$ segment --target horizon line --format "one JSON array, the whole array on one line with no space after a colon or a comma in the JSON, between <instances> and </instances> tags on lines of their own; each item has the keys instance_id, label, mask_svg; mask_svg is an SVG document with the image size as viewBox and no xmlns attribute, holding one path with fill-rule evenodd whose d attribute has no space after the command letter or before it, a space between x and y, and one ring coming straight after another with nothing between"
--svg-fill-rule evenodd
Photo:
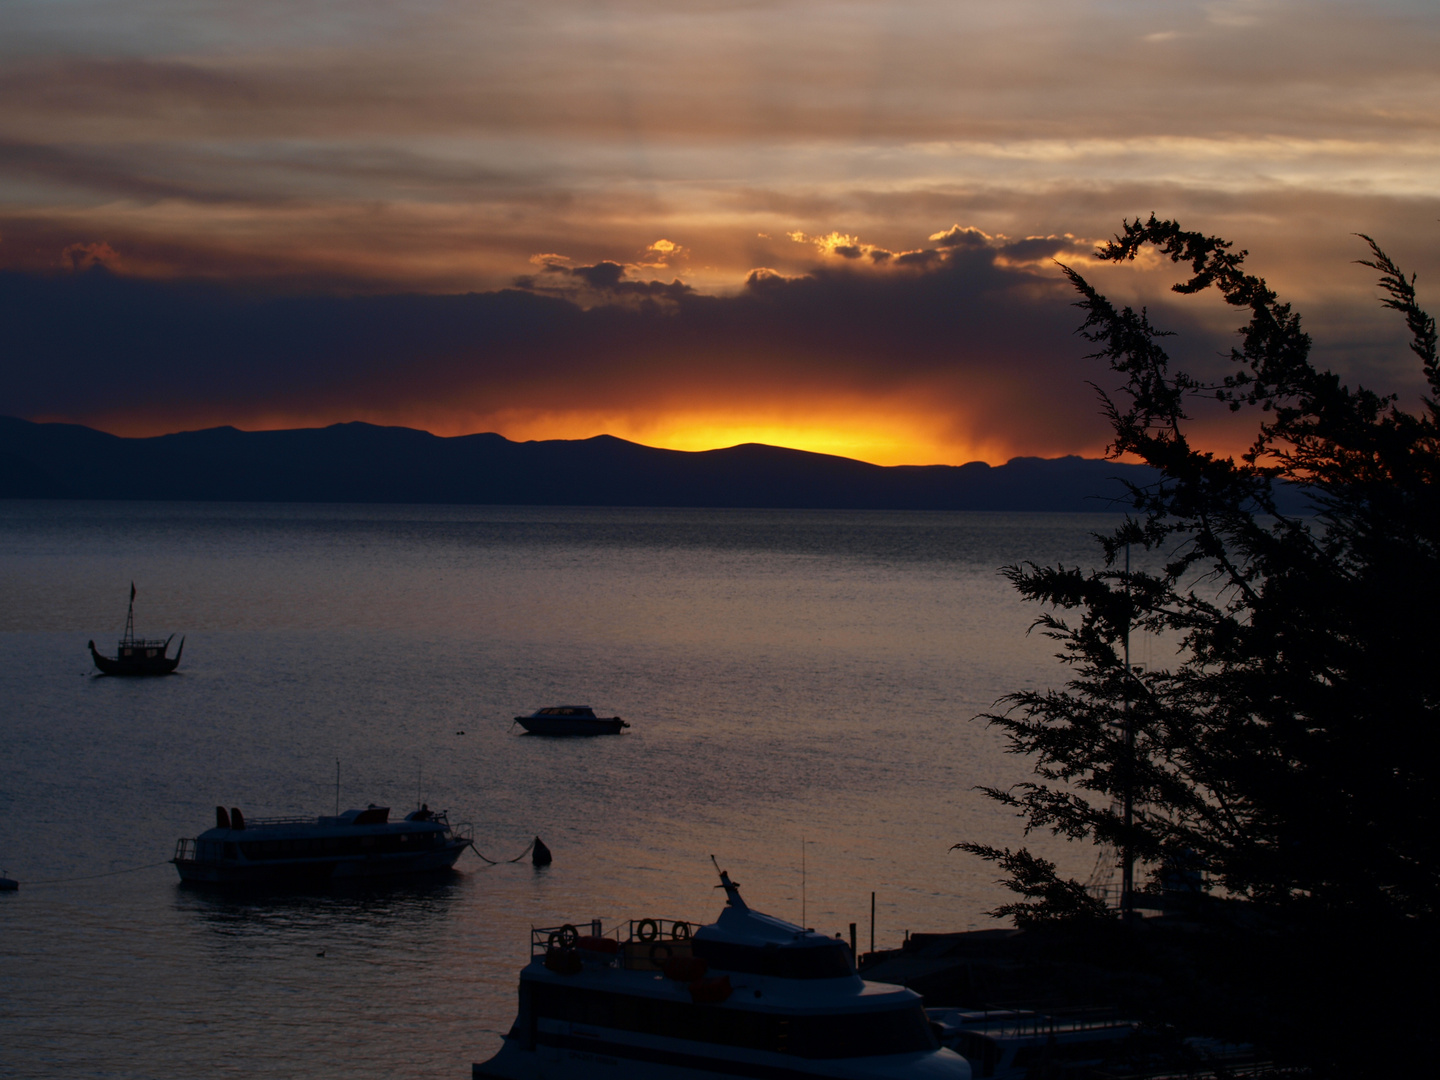
<instances>
[{"instance_id":1,"label":"horizon line","mask_svg":"<svg viewBox=\"0 0 1440 1080\"><path fill-rule=\"evenodd\" d=\"M688 450L656 446L604 432L579 438L513 439L497 431L477 431L451 435L441 435L424 428L354 419L310 426L245 428L232 424L217 424L205 427L188 428L151 435L122 435L90 423L58 419L37 419L12 415L5 418L39 426L68 426L82 428L119 439L134 440L153 439L228 430L247 435L276 434L307 431L322 431L339 427L362 427L413 432L444 440L492 436L516 445L558 442L575 443L606 439L661 452L688 455L714 453L753 447L855 462L883 469L909 468L914 469L942 468L953 469L980 466L994 469L1019 460L1055 461L1070 458L1092 461L1121 461L1102 456L1091 458L1079 453L1068 453L1050 457L1037 454L1016 454L997 465L978 459L958 464L943 463L904 463L885 465L846 455L763 442L745 442L696 450Z\"/></svg>"}]
</instances>

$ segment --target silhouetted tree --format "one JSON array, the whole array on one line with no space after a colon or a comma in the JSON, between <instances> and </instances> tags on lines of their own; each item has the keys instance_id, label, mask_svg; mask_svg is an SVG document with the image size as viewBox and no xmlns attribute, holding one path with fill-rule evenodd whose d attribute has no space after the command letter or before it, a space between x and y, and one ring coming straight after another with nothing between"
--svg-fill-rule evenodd
<instances>
[{"instance_id":1,"label":"silhouetted tree","mask_svg":"<svg viewBox=\"0 0 1440 1080\"><path fill-rule=\"evenodd\" d=\"M1175 368L1145 310L1114 306L1075 270L1064 268L1087 315L1081 331L1125 385L1102 402L1114 429L1111 455L1134 455L1161 471L1158 483L1131 489L1134 511L1114 534L1102 538L1104 569L1015 565L1005 571L1024 598L1046 606L1036 625L1059 643L1071 676L1064 689L1016 693L988 721L1006 731L1010 751L1033 759L1036 778L1009 790L985 789L1036 828L1130 852L1153 886L1167 865L1193 868L1211 893L1247 901L1274 925L1310 935L1356 927L1429 948L1440 889L1440 760L1436 753L1440 595L1440 378L1435 321L1418 306L1413 282L1366 236L1386 306L1404 315L1429 389L1417 411L1313 367L1299 316L1243 264L1247 252L1153 216L1126 226L1096 257L1121 264L1149 245L1192 271L1173 291L1190 295L1211 288L1249 315L1224 377L1210 384ZM1018 898L996 910L1025 926L1108 917L1106 907L1033 854L969 842L957 846L1000 864ZM1255 442L1238 461L1197 449L1187 433L1187 411L1199 397L1257 414ZM1128 633L1179 641L1173 664L1127 671L1122 646ZM1275 498L1280 485L1298 486L1314 504L1311 517L1281 513ZM1159 569L1126 571L1127 552L1152 554L1136 561ZM1129 826L1119 808L1129 790L1136 808ZM1393 958L1368 971L1390 978Z\"/></svg>"}]
</instances>

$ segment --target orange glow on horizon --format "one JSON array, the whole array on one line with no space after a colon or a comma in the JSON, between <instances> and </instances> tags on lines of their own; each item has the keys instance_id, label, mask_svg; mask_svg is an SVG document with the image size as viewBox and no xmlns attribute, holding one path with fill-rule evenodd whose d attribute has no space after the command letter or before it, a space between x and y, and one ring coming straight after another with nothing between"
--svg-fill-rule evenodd
<instances>
[{"instance_id":1,"label":"orange glow on horizon","mask_svg":"<svg viewBox=\"0 0 1440 1080\"><path fill-rule=\"evenodd\" d=\"M722 412L651 415L513 410L479 413L458 408L401 408L394 411L355 409L342 416L325 413L271 413L238 417L201 415L183 418L150 415L72 416L33 416L34 421L81 423L124 437L145 437L230 424L247 432L322 427L350 421L415 428L444 438L493 431L513 441L579 440L608 435L655 448L697 452L755 443L843 457L880 465L960 465L976 461L999 465L1018 455L1058 456L1068 452L1097 457L1104 447L1031 448L998 440L968 439L954 416L913 412L852 411L839 407L797 415Z\"/></svg>"},{"instance_id":2,"label":"orange glow on horizon","mask_svg":"<svg viewBox=\"0 0 1440 1080\"><path fill-rule=\"evenodd\" d=\"M1069 455L1103 458L1108 440L1101 433L1095 441L1082 444L1035 445L1021 438L966 438L963 424L954 415L871 411L848 414L839 408L801 416L721 413L675 413L657 417L593 412L548 412L513 410L484 413L402 407L394 411L355 409L343 415L328 413L270 413L236 417L203 415L181 418L159 415L31 415L32 422L80 423L121 437L138 438L230 425L247 432L324 427L354 421L422 430L442 438L494 432L512 441L584 440L605 434L653 448L698 452L753 443L843 457L879 465L961 465L980 461L997 467L1018 456L1053 458ZM1194 444L1237 460L1250 444L1249 431L1213 422L1196 422Z\"/></svg>"},{"instance_id":3,"label":"orange glow on horizon","mask_svg":"<svg viewBox=\"0 0 1440 1080\"><path fill-rule=\"evenodd\" d=\"M978 460L1000 465L1018 453L1007 446L975 443L957 436L952 427L954 418L911 414L853 413L836 411L798 417L723 413L672 414L659 417L575 415L553 415L496 417L492 429L513 440L580 439L606 434L656 448L695 452L755 443L848 458L879 465L960 465Z\"/></svg>"}]
</instances>

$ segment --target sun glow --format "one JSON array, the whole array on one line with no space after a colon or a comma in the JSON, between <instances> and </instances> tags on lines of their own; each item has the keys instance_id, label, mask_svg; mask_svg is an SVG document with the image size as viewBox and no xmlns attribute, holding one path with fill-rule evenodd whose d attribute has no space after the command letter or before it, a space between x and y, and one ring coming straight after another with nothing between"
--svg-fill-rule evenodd
<instances>
[{"instance_id":1,"label":"sun glow","mask_svg":"<svg viewBox=\"0 0 1440 1080\"><path fill-rule=\"evenodd\" d=\"M492 417L489 428L517 441L564 438L575 439L607 434L652 447L695 452L756 443L845 457L880 465L962 464L980 459L998 465L1014 454L1010 447L972 442L955 431L948 418L912 414L838 411L831 413L810 413L800 416L718 413L684 413L641 416L613 415L543 415Z\"/></svg>"}]
</instances>

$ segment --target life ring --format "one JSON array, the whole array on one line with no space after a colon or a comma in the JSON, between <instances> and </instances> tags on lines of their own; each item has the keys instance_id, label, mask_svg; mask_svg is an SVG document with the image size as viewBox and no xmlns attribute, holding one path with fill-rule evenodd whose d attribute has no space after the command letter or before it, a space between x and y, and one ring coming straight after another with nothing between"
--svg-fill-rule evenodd
<instances>
[{"instance_id":1,"label":"life ring","mask_svg":"<svg viewBox=\"0 0 1440 1080\"><path fill-rule=\"evenodd\" d=\"M678 921L673 924L671 937L674 941L688 941L691 937L691 929L688 923L682 921Z\"/></svg>"},{"instance_id":2,"label":"life ring","mask_svg":"<svg viewBox=\"0 0 1440 1080\"><path fill-rule=\"evenodd\" d=\"M665 963L670 959L673 954L671 946L662 942L657 942L651 945L649 952L650 962L657 968L662 968Z\"/></svg>"},{"instance_id":3,"label":"life ring","mask_svg":"<svg viewBox=\"0 0 1440 1080\"><path fill-rule=\"evenodd\" d=\"M557 947L563 949L575 949L579 938L578 931L572 924L565 924L559 929L551 932L547 942L550 947Z\"/></svg>"},{"instance_id":4,"label":"life ring","mask_svg":"<svg viewBox=\"0 0 1440 1080\"><path fill-rule=\"evenodd\" d=\"M642 942L653 942L659 937L659 928L655 919L645 918L638 923L636 929L636 938Z\"/></svg>"}]
</instances>

